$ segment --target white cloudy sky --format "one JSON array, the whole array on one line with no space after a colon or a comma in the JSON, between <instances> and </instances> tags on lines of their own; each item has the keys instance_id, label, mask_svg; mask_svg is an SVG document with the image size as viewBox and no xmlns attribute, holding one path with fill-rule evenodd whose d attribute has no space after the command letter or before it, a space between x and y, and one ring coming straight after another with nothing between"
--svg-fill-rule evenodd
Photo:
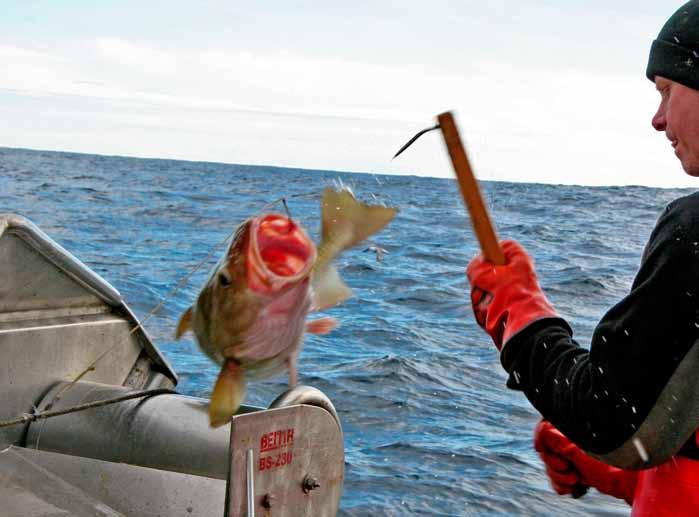
<instances>
[{"instance_id":1,"label":"white cloudy sky","mask_svg":"<svg viewBox=\"0 0 699 517\"><path fill-rule=\"evenodd\" d=\"M665 138L649 126L658 96L644 74L649 45L666 19L683 2L664 0L420 0L353 2L272 0L255 2L174 0L166 2L70 0L4 0L0 22L0 146L365 172L450 176L452 172L438 133L427 135L393 163L389 158L413 133L429 125L440 111L454 110L476 172L483 179L554 183L691 186Z\"/></svg>"}]
</instances>

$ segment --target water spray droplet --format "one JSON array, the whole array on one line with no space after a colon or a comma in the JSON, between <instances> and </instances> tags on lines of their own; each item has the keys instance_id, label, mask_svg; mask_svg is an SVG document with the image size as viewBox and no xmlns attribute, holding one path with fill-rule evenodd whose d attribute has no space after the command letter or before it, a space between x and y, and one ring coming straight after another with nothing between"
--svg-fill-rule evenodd
<instances>
[{"instance_id":1,"label":"water spray droplet","mask_svg":"<svg viewBox=\"0 0 699 517\"><path fill-rule=\"evenodd\" d=\"M633 438L632 442L636 448L643 462L646 463L648 462L649 458L648 454L643 444L639 438Z\"/></svg>"}]
</instances>

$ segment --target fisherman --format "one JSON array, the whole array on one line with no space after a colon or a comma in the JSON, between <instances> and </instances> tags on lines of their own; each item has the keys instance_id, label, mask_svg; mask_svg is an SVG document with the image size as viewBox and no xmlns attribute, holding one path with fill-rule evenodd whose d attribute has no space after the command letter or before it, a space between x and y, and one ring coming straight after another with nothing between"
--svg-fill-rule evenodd
<instances>
[{"instance_id":1,"label":"fisherman","mask_svg":"<svg viewBox=\"0 0 699 517\"><path fill-rule=\"evenodd\" d=\"M493 340L500 353L501 363L509 374L508 386L522 391L544 417L535 430L535 447L545 464L552 485L559 494L583 495L588 486L631 503L631 516L699 515L699 266L699 192L673 201L662 213L644 251L639 270L628 295L608 311L594 330L589 351L578 346L568 323L556 313L539 286L531 257L516 241L502 242L506 263L501 266L485 261L482 255L473 259L467 269L475 318ZM699 176L699 0L691 0L670 17L651 46L646 74L661 95L660 105L651 122L654 128L665 133L688 176Z\"/></svg>"}]
</instances>

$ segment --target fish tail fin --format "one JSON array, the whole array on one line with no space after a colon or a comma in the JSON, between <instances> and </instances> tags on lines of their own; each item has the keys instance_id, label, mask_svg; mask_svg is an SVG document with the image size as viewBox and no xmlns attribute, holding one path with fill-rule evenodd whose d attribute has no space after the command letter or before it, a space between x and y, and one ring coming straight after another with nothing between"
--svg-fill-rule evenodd
<instances>
[{"instance_id":1,"label":"fish tail fin","mask_svg":"<svg viewBox=\"0 0 699 517\"><path fill-rule=\"evenodd\" d=\"M331 263L341 252L356 245L385 227L395 216L398 210L394 208L377 205L369 205L357 200L349 189L334 190L328 187L323 191L321 214L322 225L321 230L321 241L318 247L318 257L314 266L313 276L314 310L319 310L337 305L351 296L352 292L344 283Z\"/></svg>"},{"instance_id":2,"label":"fish tail fin","mask_svg":"<svg viewBox=\"0 0 699 517\"><path fill-rule=\"evenodd\" d=\"M181 338L186 332L192 329L193 308L189 307L182 315L179 320L176 328L175 337L176 340Z\"/></svg>"},{"instance_id":3,"label":"fish tail fin","mask_svg":"<svg viewBox=\"0 0 699 517\"><path fill-rule=\"evenodd\" d=\"M220 372L211 395L209 407L209 417L211 427L219 427L228 423L233 415L236 413L245 397L245 377L242 367L235 361L230 359L226 359Z\"/></svg>"},{"instance_id":4,"label":"fish tail fin","mask_svg":"<svg viewBox=\"0 0 699 517\"><path fill-rule=\"evenodd\" d=\"M336 240L340 245L337 253L354 246L383 229L395 216L399 209L380 205L369 205L356 199L350 190L346 188L338 190L328 187L323 191L321 215L322 220L321 241L320 246L322 247L325 241Z\"/></svg>"}]
</instances>

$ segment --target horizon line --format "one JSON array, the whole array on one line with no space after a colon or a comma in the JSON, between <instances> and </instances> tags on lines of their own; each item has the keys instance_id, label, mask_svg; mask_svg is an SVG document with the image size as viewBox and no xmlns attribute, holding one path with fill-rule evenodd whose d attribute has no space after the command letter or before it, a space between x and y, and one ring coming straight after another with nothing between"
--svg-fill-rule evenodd
<instances>
[{"instance_id":1,"label":"horizon line","mask_svg":"<svg viewBox=\"0 0 699 517\"><path fill-rule=\"evenodd\" d=\"M241 163L174 158L170 157L126 155L66 150L20 147L11 147L0 144L0 150L11 150L35 152L43 152L61 154L73 154L89 156L98 156L108 158L122 158L140 160L176 161L185 163L223 165L250 167L260 167L315 172L325 172L347 174L375 175L393 177L422 178L457 181L455 177L451 177L411 174L407 173L375 172L356 170L341 170L268 164L264 163ZM595 189L606 188L639 188L669 190L697 190L699 187L659 186L653 186L638 184L592 184L588 185L576 183L548 183L539 181L533 182L509 180L477 178L478 182L489 183L497 183L550 186L555 187L570 187Z\"/></svg>"}]
</instances>

